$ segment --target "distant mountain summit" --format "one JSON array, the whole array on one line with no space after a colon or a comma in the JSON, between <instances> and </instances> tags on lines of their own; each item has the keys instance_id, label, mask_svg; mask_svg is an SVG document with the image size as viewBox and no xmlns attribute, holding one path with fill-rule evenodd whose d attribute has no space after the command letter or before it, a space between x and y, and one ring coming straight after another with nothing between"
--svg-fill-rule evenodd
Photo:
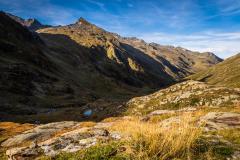
<instances>
[{"instance_id":1,"label":"distant mountain summit","mask_svg":"<svg viewBox=\"0 0 240 160\"><path fill-rule=\"evenodd\" d=\"M46 25L42 25L37 19L29 19L25 20L25 21L24 25L26 26L31 30L35 31L39 29L47 27Z\"/></svg>"},{"instance_id":2,"label":"distant mountain summit","mask_svg":"<svg viewBox=\"0 0 240 160\"><path fill-rule=\"evenodd\" d=\"M164 67L167 72L172 76L179 80L180 79L184 77L193 73L195 73L205 69L222 61L223 60L215 55L215 54L208 52L203 53L191 51L187 49L180 47L178 47L162 45L155 43L147 43L143 40L133 37L129 38L123 37L118 36L118 38L121 42L131 46L146 54L152 58L159 63L163 64Z\"/></svg>"},{"instance_id":3,"label":"distant mountain summit","mask_svg":"<svg viewBox=\"0 0 240 160\"><path fill-rule=\"evenodd\" d=\"M7 15L22 25L26 27L32 31L35 31L39 29L50 27L50 25L45 25L41 24L38 20L34 18L24 19L17 16L13 15L9 13L6 13L6 15Z\"/></svg>"},{"instance_id":4,"label":"distant mountain summit","mask_svg":"<svg viewBox=\"0 0 240 160\"><path fill-rule=\"evenodd\" d=\"M82 17L81 16L78 20L78 22L77 20L75 24L82 25L92 25L92 24Z\"/></svg>"}]
</instances>

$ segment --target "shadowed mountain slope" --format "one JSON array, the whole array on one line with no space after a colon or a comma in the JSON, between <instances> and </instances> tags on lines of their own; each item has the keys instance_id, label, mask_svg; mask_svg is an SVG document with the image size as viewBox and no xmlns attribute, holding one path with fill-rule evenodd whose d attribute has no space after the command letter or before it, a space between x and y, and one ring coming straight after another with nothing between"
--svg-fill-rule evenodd
<instances>
[{"instance_id":1,"label":"shadowed mountain slope","mask_svg":"<svg viewBox=\"0 0 240 160\"><path fill-rule=\"evenodd\" d=\"M163 64L164 67L167 72L176 79L181 79L181 78L193 73L200 71L218 63L222 61L222 59L221 59L212 53L208 52L202 53L198 52L194 52L180 47L166 46L154 43L146 43L145 41L135 38L123 38L118 36L121 42L122 42L135 47L151 57L156 61L159 63Z\"/></svg>"},{"instance_id":2,"label":"shadowed mountain slope","mask_svg":"<svg viewBox=\"0 0 240 160\"><path fill-rule=\"evenodd\" d=\"M38 30L38 32L51 48L54 48L58 50L63 47L68 51L72 49L72 45L62 43L64 40L61 41L53 37L49 39L45 34L59 35L59 34L67 36L78 44L90 49L89 50L88 54L83 54L78 51L75 52L86 59L89 59L84 62L93 64L98 71L105 76L119 80L130 85L140 87L144 86L157 87L165 86L171 83L175 82L175 79L168 74L164 69L163 71L164 66L158 63L154 60L152 58L131 46L129 46L133 51L130 52L123 47L123 44L118 41L112 34L101 29L97 27L82 19L80 19L77 23L67 26ZM138 55L131 54L134 50Z\"/></svg>"},{"instance_id":3,"label":"shadowed mountain slope","mask_svg":"<svg viewBox=\"0 0 240 160\"><path fill-rule=\"evenodd\" d=\"M136 89L121 82L107 77L99 72L92 63L87 63L90 57L82 57L77 53L82 53L82 55L88 55L90 52L88 48L79 45L64 35L53 35L45 36L62 40L67 44L71 45L70 50L49 48L43 40L36 33L31 32L20 24L11 19L3 13L0 13L0 67L1 75L0 79L1 99L0 116L2 120L34 121L39 120L44 121L45 117L49 121L61 120L64 114L66 119L72 119L79 120L83 118L82 112L88 107L82 107L86 104L105 97L111 99L131 96L133 93L138 94ZM66 110L70 111L78 109L78 116L71 114L66 116ZM104 115L99 114L100 117ZM106 101L104 104L108 104Z\"/></svg>"},{"instance_id":4,"label":"shadowed mountain slope","mask_svg":"<svg viewBox=\"0 0 240 160\"><path fill-rule=\"evenodd\" d=\"M128 82L141 86L146 85L155 86L165 86L177 81L191 74L206 68L215 64L223 60L210 53L204 53L192 52L188 50L180 48L176 48L168 46L162 46L155 44L149 44L141 40L132 38L124 38L112 33L106 31L88 22L84 19L80 17L79 21L71 25L60 27L49 28L38 30L38 33L59 34L67 35L68 36L77 43L88 48L95 49L96 54L98 51L99 53L91 57L94 59L98 58L96 67L103 73L109 76L117 76L113 74L117 72L118 78L126 79L125 71L127 73L127 77L131 77L131 80L127 79ZM111 70L108 69L109 63L109 59L111 64ZM134 76L131 76L133 74L128 74L129 71L134 72Z\"/></svg>"}]
</instances>

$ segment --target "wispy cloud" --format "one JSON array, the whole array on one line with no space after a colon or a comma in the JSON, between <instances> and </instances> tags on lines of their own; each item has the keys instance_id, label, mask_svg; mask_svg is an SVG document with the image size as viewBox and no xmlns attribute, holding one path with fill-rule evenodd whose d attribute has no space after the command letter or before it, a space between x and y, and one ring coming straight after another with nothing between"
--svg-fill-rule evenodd
<instances>
[{"instance_id":1,"label":"wispy cloud","mask_svg":"<svg viewBox=\"0 0 240 160\"><path fill-rule=\"evenodd\" d=\"M87 0L87 2L89 2L93 4L98 6L101 10L106 11L105 4L96 0Z\"/></svg>"},{"instance_id":2,"label":"wispy cloud","mask_svg":"<svg viewBox=\"0 0 240 160\"><path fill-rule=\"evenodd\" d=\"M234 0L219 0L215 1L212 1L215 3L211 3L212 8L213 7L217 7L215 8L218 9L216 13L212 15L205 17L205 20L208 20L219 17L226 17L238 14L240 14L240 1Z\"/></svg>"},{"instance_id":3,"label":"wispy cloud","mask_svg":"<svg viewBox=\"0 0 240 160\"><path fill-rule=\"evenodd\" d=\"M239 52L240 50L240 32L219 32L208 31L200 33L196 33L189 35L174 34L158 33L154 33L142 35L140 37L148 42L155 42L166 45L171 45L184 47L191 50L203 52L213 52L222 58L226 58L231 56Z\"/></svg>"},{"instance_id":4,"label":"wispy cloud","mask_svg":"<svg viewBox=\"0 0 240 160\"><path fill-rule=\"evenodd\" d=\"M229 1L224 0L221 0L217 1L217 2L220 8L220 11L223 13L228 14L230 14L228 15L233 14L237 12L240 11L240 1L234 0L227 0Z\"/></svg>"}]
</instances>

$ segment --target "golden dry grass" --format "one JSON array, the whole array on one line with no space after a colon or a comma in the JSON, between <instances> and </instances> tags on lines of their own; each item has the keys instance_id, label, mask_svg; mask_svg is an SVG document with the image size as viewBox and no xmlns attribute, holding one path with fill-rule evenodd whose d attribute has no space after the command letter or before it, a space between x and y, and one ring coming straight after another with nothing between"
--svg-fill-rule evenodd
<instances>
[{"instance_id":1,"label":"golden dry grass","mask_svg":"<svg viewBox=\"0 0 240 160\"><path fill-rule=\"evenodd\" d=\"M166 126L162 126L158 123L142 122L137 118L129 120L123 120L116 123L112 128L114 130L119 131L128 136L132 138L129 139L129 146L132 150L132 154L138 159L144 160L157 159L165 160L168 159L177 158L175 157L182 158L189 156L190 149L197 139L201 136L202 132L200 128L196 127L194 123L195 119L192 115L185 115L181 117L180 123L174 123L167 127Z\"/></svg>"},{"instance_id":2,"label":"golden dry grass","mask_svg":"<svg viewBox=\"0 0 240 160\"><path fill-rule=\"evenodd\" d=\"M35 127L35 125L26 123L27 124L22 124L11 122L1 122L0 125L0 136L9 137L9 136L13 136L17 134L21 133L27 130L31 129Z\"/></svg>"},{"instance_id":3,"label":"golden dry grass","mask_svg":"<svg viewBox=\"0 0 240 160\"><path fill-rule=\"evenodd\" d=\"M30 124L22 124L11 122L0 122L0 144L8 138L15 135L19 134L27 130L34 128L34 125ZM7 158L5 154L5 148L4 148L0 146L0 159L3 160L7 160Z\"/></svg>"}]
</instances>

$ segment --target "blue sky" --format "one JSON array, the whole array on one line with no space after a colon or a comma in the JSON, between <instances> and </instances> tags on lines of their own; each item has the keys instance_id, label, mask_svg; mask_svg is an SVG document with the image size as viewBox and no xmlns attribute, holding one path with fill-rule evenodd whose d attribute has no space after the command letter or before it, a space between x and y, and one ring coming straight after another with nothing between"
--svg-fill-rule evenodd
<instances>
[{"instance_id":1,"label":"blue sky","mask_svg":"<svg viewBox=\"0 0 240 160\"><path fill-rule=\"evenodd\" d=\"M134 36L143 39L148 42L154 42L166 45L171 45L184 47L189 49L203 52L205 51L209 51L213 52L222 58L226 58L239 52L240 52L240 0L0 0L0 10L6 11L24 18L34 17L44 24L59 25L63 25L73 23L80 17L83 17L89 21L109 31L118 33L123 36Z\"/></svg>"}]
</instances>

